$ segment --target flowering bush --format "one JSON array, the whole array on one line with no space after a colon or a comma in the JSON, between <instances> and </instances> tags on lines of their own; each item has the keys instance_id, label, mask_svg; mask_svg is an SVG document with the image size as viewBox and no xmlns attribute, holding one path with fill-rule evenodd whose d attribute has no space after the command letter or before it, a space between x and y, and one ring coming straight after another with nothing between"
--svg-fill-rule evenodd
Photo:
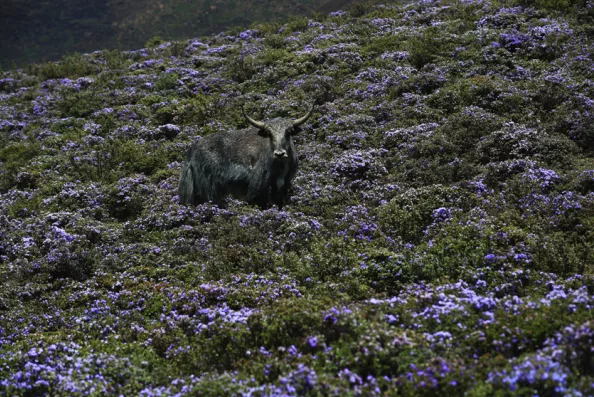
<instances>
[{"instance_id":1,"label":"flowering bush","mask_svg":"<svg viewBox=\"0 0 594 397\"><path fill-rule=\"evenodd\" d=\"M231 395L582 396L593 395L594 217L593 119L591 2L559 3L566 15L550 12L552 1L417 1L404 5L359 5L348 11L291 20L284 25L264 24L181 43L154 41L147 48L119 53L101 51L0 74L0 350L0 394L30 396L134 395L147 396ZM221 208L208 203L192 207L179 204L177 184L186 149L204 136L248 126L241 113L242 104L258 118L295 117L316 100L316 110L294 139L300 162L288 206L263 210L229 197Z\"/></svg>"}]
</instances>

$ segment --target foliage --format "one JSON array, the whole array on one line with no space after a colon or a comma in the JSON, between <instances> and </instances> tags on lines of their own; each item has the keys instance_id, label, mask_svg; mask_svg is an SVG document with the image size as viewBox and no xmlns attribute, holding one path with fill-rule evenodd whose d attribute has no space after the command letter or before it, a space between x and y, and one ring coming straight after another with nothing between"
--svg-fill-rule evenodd
<instances>
[{"instance_id":1,"label":"foliage","mask_svg":"<svg viewBox=\"0 0 594 397\"><path fill-rule=\"evenodd\" d=\"M88 75L97 71L97 68L80 54L75 53L65 56L60 62L50 62L38 65L33 65L29 67L31 74L37 75L43 80L65 78L74 78Z\"/></svg>"},{"instance_id":2,"label":"foliage","mask_svg":"<svg viewBox=\"0 0 594 397\"><path fill-rule=\"evenodd\" d=\"M594 295L594 110L590 3L548 2L424 1L401 5L358 5L352 10L231 29L218 35L172 43L158 38L137 51L100 51L0 74L0 344L0 394L20 396L135 395L143 396L202 395L584 396L593 394ZM315 102L315 112L294 137L300 164L286 207L261 209L231 198L220 208L209 203L191 207L180 205L177 195L179 173L187 149L200 137L247 126L240 106L256 118L299 117Z\"/></svg>"}]
</instances>

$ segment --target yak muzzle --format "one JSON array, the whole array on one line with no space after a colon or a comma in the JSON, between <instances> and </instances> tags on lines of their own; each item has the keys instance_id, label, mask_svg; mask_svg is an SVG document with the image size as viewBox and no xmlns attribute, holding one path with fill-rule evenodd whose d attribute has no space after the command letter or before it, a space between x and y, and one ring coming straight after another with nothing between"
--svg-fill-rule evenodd
<instances>
[{"instance_id":1,"label":"yak muzzle","mask_svg":"<svg viewBox=\"0 0 594 397\"><path fill-rule=\"evenodd\" d=\"M278 158L286 158L288 157L287 152L286 150L275 150L274 153L275 157Z\"/></svg>"}]
</instances>

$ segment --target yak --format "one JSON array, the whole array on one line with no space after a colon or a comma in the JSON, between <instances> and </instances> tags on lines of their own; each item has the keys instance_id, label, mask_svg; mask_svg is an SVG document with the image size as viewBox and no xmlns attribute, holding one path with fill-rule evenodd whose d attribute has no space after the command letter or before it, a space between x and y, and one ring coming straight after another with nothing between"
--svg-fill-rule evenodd
<instances>
[{"instance_id":1,"label":"yak","mask_svg":"<svg viewBox=\"0 0 594 397\"><path fill-rule=\"evenodd\" d=\"M195 142L188 150L179 181L179 203L194 205L211 201L221 207L224 196L230 195L238 199L266 208L271 201L280 208L288 201L288 193L297 170L298 161L292 137L299 130L299 126L308 120L315 108L315 103L305 116L294 120L279 118L263 121L257 121L248 116L242 106L241 110L244 117L252 127L209 135Z\"/></svg>"}]
</instances>

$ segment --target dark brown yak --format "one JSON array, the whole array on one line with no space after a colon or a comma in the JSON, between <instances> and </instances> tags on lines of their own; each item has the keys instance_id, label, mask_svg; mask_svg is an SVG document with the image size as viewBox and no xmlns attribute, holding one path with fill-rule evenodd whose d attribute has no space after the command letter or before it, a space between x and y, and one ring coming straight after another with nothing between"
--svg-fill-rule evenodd
<instances>
[{"instance_id":1,"label":"dark brown yak","mask_svg":"<svg viewBox=\"0 0 594 397\"><path fill-rule=\"evenodd\" d=\"M181 173L179 184L179 195L180 203L193 205L211 201L216 204L221 205L223 199L227 194L265 208L270 200L280 207L287 201L289 189L298 167L298 161L292 138L299 128L313 113L314 105L306 115L296 120L277 118L260 122L248 117L242 108L243 115L253 127L210 135L194 143L189 149Z\"/></svg>"}]
</instances>

